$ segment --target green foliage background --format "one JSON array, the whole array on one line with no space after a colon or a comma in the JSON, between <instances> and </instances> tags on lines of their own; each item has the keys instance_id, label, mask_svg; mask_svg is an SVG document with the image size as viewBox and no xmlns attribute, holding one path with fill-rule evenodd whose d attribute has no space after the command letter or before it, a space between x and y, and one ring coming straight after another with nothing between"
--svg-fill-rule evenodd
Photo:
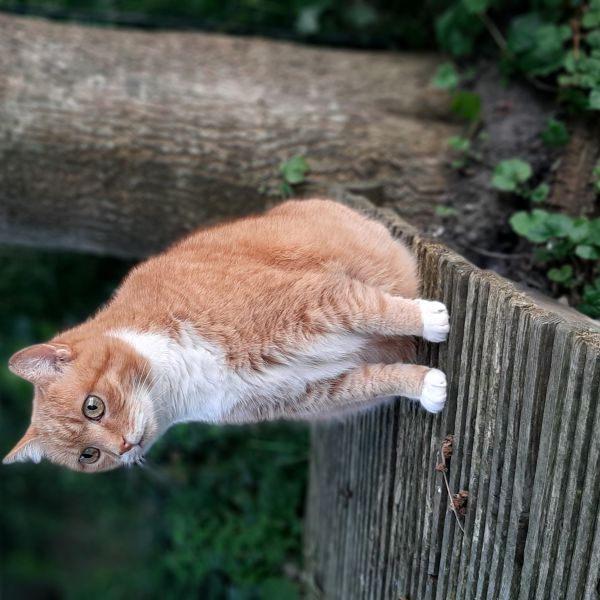
<instances>
[{"instance_id":1,"label":"green foliage background","mask_svg":"<svg viewBox=\"0 0 600 600\"><path fill-rule=\"evenodd\" d=\"M300 565L302 513L307 466L307 432L302 426L272 425L250 428L223 428L184 424L170 431L151 453L148 469L134 468L92 476L72 472L47 464L1 466L0 554L1 576L0 596L5 599L42 598L92 599L135 598L202 598L208 600L297 599L297 586L284 573L286 565ZM130 265L111 259L18 249L0 249L0 364L5 365L10 354L24 345L49 338L54 332L86 318L107 297ZM0 371L0 451L4 456L28 424L31 402L31 386L11 375L3 365Z\"/></svg>"},{"instance_id":2,"label":"green foliage background","mask_svg":"<svg viewBox=\"0 0 600 600\"><path fill-rule=\"evenodd\" d=\"M44 464L2 467L0 525L1 594L3 598L176 598L284 600L298 597L298 589L285 566L300 564L302 511L307 467L307 434L305 428L282 425L247 428L216 428L193 425L175 428L151 453L151 467L88 477ZM99 23L162 27L196 27L219 31L269 35L337 45L443 51L464 69L483 57L495 59L506 75L519 74L555 96L572 110L591 111L600 109L600 0L425 0L419 3L390 0L59 0L0 0L0 9ZM0 249L0 365L5 365L9 354L25 345L49 338L54 332L86 317L109 295L129 265L109 259L17 249ZM31 389L0 367L0 451L6 453L24 430L29 420ZM476 123L480 108L478 95L464 89L454 95L455 111ZM600 304L600 279L586 287L589 312ZM456 88L460 82L452 64L439 74L444 87ZM468 161L478 159L466 139L453 141ZM565 136L555 125L548 138L558 145ZM582 35L575 49L570 23L578 24ZM281 173L287 186L297 179L296 170ZM563 268L556 276L571 277Z\"/></svg>"}]
</instances>

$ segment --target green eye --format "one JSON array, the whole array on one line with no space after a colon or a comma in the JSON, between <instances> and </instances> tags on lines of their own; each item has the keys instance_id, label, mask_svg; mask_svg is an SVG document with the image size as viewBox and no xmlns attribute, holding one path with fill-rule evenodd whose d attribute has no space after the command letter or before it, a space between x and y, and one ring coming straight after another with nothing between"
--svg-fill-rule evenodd
<instances>
[{"instance_id":1,"label":"green eye","mask_svg":"<svg viewBox=\"0 0 600 600\"><path fill-rule=\"evenodd\" d=\"M79 458L79 463L91 464L97 462L100 456L100 451L96 448L92 447L88 447L84 449Z\"/></svg>"},{"instance_id":2,"label":"green eye","mask_svg":"<svg viewBox=\"0 0 600 600\"><path fill-rule=\"evenodd\" d=\"M90 395L85 399L82 410L84 415L88 418L94 420L99 420L105 412L105 405L103 401L98 396Z\"/></svg>"}]
</instances>

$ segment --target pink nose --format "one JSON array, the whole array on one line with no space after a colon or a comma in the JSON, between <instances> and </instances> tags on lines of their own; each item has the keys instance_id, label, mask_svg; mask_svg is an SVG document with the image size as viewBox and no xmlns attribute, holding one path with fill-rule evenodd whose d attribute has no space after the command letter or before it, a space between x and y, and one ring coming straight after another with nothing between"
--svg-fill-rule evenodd
<instances>
[{"instance_id":1,"label":"pink nose","mask_svg":"<svg viewBox=\"0 0 600 600\"><path fill-rule=\"evenodd\" d=\"M130 443L123 438L120 447L120 455L121 455L129 451L133 448L133 444Z\"/></svg>"}]
</instances>

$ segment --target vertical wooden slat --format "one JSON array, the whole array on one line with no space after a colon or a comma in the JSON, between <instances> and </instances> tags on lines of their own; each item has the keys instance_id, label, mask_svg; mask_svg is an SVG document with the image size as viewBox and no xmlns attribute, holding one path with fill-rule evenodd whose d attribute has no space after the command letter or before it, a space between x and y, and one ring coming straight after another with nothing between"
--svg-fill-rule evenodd
<instances>
[{"instance_id":1,"label":"vertical wooden slat","mask_svg":"<svg viewBox=\"0 0 600 600\"><path fill-rule=\"evenodd\" d=\"M579 512L570 524L573 547L571 551L570 567L565 598L600 598L600 477L597 470L600 460L600 404L597 393L600 388L600 341L595 339L586 344L587 352L581 404L588 404L592 410L588 419L591 429L590 441L587 453L581 460L581 468L584 472L582 487L577 489L580 500Z\"/></svg>"},{"instance_id":2,"label":"vertical wooden slat","mask_svg":"<svg viewBox=\"0 0 600 600\"><path fill-rule=\"evenodd\" d=\"M330 600L420 600L572 598L600 599L600 475L600 326L524 295L505 279L479 270L443 247L414 237L391 212L371 210L371 214L386 224L394 234L413 244L423 279L423 296L444 300L451 312L451 332L447 345L419 344L419 363L441 367L448 375L449 402L442 415L428 415L415 404L402 399L329 425L316 425L313 432L306 533L307 597ZM468 489L469 495L463 535L450 511L442 474L435 471L440 445L446 434L455 434L455 443L448 476L452 492Z\"/></svg>"}]
</instances>

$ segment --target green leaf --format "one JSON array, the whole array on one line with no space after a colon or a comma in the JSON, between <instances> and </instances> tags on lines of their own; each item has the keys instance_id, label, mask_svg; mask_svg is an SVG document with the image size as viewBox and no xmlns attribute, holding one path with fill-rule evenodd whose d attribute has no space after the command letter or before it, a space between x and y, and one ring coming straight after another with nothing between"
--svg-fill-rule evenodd
<instances>
[{"instance_id":1,"label":"green leaf","mask_svg":"<svg viewBox=\"0 0 600 600\"><path fill-rule=\"evenodd\" d=\"M588 260L596 260L600 259L600 249L595 247L591 245L578 245L575 249L575 254L581 258Z\"/></svg>"},{"instance_id":2,"label":"green leaf","mask_svg":"<svg viewBox=\"0 0 600 600\"><path fill-rule=\"evenodd\" d=\"M582 19L581 23L583 27L587 29L591 29L600 27L600 7L592 1L588 7Z\"/></svg>"},{"instance_id":3,"label":"green leaf","mask_svg":"<svg viewBox=\"0 0 600 600\"><path fill-rule=\"evenodd\" d=\"M471 146L471 142L468 139L461 136L451 136L447 141L448 145L453 149L459 152L465 153L469 151Z\"/></svg>"},{"instance_id":4,"label":"green leaf","mask_svg":"<svg viewBox=\"0 0 600 600\"><path fill-rule=\"evenodd\" d=\"M515 58L517 66L523 71L532 75L545 76L559 69L563 63L566 52L563 44L571 37L571 29L565 25L559 26L544 20L539 13L534 12L523 15L512 20L507 36L507 46L510 52Z\"/></svg>"},{"instance_id":5,"label":"green leaf","mask_svg":"<svg viewBox=\"0 0 600 600\"><path fill-rule=\"evenodd\" d=\"M544 224L547 234L552 237L563 238L561 237L568 238L573 230L574 223L574 219L562 213L549 213Z\"/></svg>"},{"instance_id":6,"label":"green leaf","mask_svg":"<svg viewBox=\"0 0 600 600\"><path fill-rule=\"evenodd\" d=\"M455 93L452 99L451 106L452 111L459 116L473 122L479 118L481 107L481 98L479 94L467 91L460 91Z\"/></svg>"},{"instance_id":7,"label":"green leaf","mask_svg":"<svg viewBox=\"0 0 600 600\"><path fill-rule=\"evenodd\" d=\"M537 233L536 230L540 230L547 218L549 213L547 211L540 209L535 209L529 213L524 211L516 212L510 219L510 223L514 231L518 234L534 242L542 242L549 239L545 236Z\"/></svg>"},{"instance_id":8,"label":"green leaf","mask_svg":"<svg viewBox=\"0 0 600 600\"><path fill-rule=\"evenodd\" d=\"M350 23L353 26L358 29L363 29L378 21L378 16L377 11L369 4L362 2L353 2L344 13L346 18Z\"/></svg>"},{"instance_id":9,"label":"green leaf","mask_svg":"<svg viewBox=\"0 0 600 600\"><path fill-rule=\"evenodd\" d=\"M260 584L260 596L261 600L299 600L300 596L297 587L290 580L282 578L268 578Z\"/></svg>"},{"instance_id":10,"label":"green leaf","mask_svg":"<svg viewBox=\"0 0 600 600\"><path fill-rule=\"evenodd\" d=\"M529 213L521 211L514 214L510 220L511 225L516 233L525 237L533 242L539 243L547 241L554 238L565 239L560 243L563 245L556 245L553 251L555 255L559 254L559 248L562 248L563 253L567 253L572 247L569 236L573 230L573 224L574 220L566 215L559 213L550 213L541 209L534 209Z\"/></svg>"},{"instance_id":11,"label":"green leaf","mask_svg":"<svg viewBox=\"0 0 600 600\"><path fill-rule=\"evenodd\" d=\"M458 212L455 208L447 206L442 205L438 205L435 210L436 214L441 217L445 218L446 217L450 217L455 216L459 213Z\"/></svg>"},{"instance_id":12,"label":"green leaf","mask_svg":"<svg viewBox=\"0 0 600 600\"><path fill-rule=\"evenodd\" d=\"M589 97L589 108L592 110L600 110L600 86L599 88L591 90Z\"/></svg>"},{"instance_id":13,"label":"green leaf","mask_svg":"<svg viewBox=\"0 0 600 600\"><path fill-rule=\"evenodd\" d=\"M596 29L588 33L585 38L587 43L593 48L600 48L600 29Z\"/></svg>"},{"instance_id":14,"label":"green leaf","mask_svg":"<svg viewBox=\"0 0 600 600\"><path fill-rule=\"evenodd\" d=\"M462 0L462 4L466 10L470 13L477 14L485 12L489 7L491 0Z\"/></svg>"},{"instance_id":15,"label":"green leaf","mask_svg":"<svg viewBox=\"0 0 600 600\"><path fill-rule=\"evenodd\" d=\"M282 182L279 187L279 191L280 195L284 198L290 198L293 194L293 190L291 186L287 183L286 182Z\"/></svg>"},{"instance_id":16,"label":"green leaf","mask_svg":"<svg viewBox=\"0 0 600 600\"><path fill-rule=\"evenodd\" d=\"M547 246L552 255L553 259L572 259L574 252L574 246L568 239L564 238L558 238L554 237L547 242ZM552 230L548 230L550 234L553 234Z\"/></svg>"},{"instance_id":17,"label":"green leaf","mask_svg":"<svg viewBox=\"0 0 600 600\"><path fill-rule=\"evenodd\" d=\"M589 219L585 217L580 217L573 220L571 228L568 236L571 241L576 244L581 243L587 239L590 233L590 226Z\"/></svg>"},{"instance_id":18,"label":"green leaf","mask_svg":"<svg viewBox=\"0 0 600 600\"><path fill-rule=\"evenodd\" d=\"M596 319L600 318L600 278L596 278L592 284L584 286L583 301L579 306L578 309L589 316Z\"/></svg>"},{"instance_id":19,"label":"green leaf","mask_svg":"<svg viewBox=\"0 0 600 600\"><path fill-rule=\"evenodd\" d=\"M460 77L455 67L452 63L444 63L439 65L431 82L436 87L446 89L455 89L458 85L460 81Z\"/></svg>"},{"instance_id":20,"label":"green leaf","mask_svg":"<svg viewBox=\"0 0 600 600\"><path fill-rule=\"evenodd\" d=\"M297 32L306 35L318 33L320 30L320 20L325 7L322 5L313 5L311 6L307 6L300 9L295 25Z\"/></svg>"},{"instance_id":21,"label":"green leaf","mask_svg":"<svg viewBox=\"0 0 600 600\"><path fill-rule=\"evenodd\" d=\"M570 282L573 276L573 269L571 265L564 265L559 268L554 268L550 269L547 273L548 278L552 281L563 284Z\"/></svg>"},{"instance_id":22,"label":"green leaf","mask_svg":"<svg viewBox=\"0 0 600 600\"><path fill-rule=\"evenodd\" d=\"M588 226L589 228L587 238L587 242L595 245L600 246L600 218L595 218L597 219L590 220Z\"/></svg>"},{"instance_id":23,"label":"green leaf","mask_svg":"<svg viewBox=\"0 0 600 600\"><path fill-rule=\"evenodd\" d=\"M296 185L303 182L306 174L309 170L309 166L306 160L301 155L296 155L280 165L280 172L285 182L290 185Z\"/></svg>"},{"instance_id":24,"label":"green leaf","mask_svg":"<svg viewBox=\"0 0 600 600\"><path fill-rule=\"evenodd\" d=\"M529 196L532 201L536 203L540 203L546 200L548 196L550 190L550 186L545 183L541 183L535 188L531 192Z\"/></svg>"},{"instance_id":25,"label":"green leaf","mask_svg":"<svg viewBox=\"0 0 600 600\"><path fill-rule=\"evenodd\" d=\"M525 183L532 175L532 169L529 163L519 159L510 159L501 161L496 167L491 182L492 187L502 191L515 192L521 184Z\"/></svg>"},{"instance_id":26,"label":"green leaf","mask_svg":"<svg viewBox=\"0 0 600 600\"><path fill-rule=\"evenodd\" d=\"M563 122L555 119L549 119L546 123L541 135L543 141L546 145L553 146L561 146L567 144L570 137L567 128Z\"/></svg>"},{"instance_id":27,"label":"green leaf","mask_svg":"<svg viewBox=\"0 0 600 600\"><path fill-rule=\"evenodd\" d=\"M441 48L455 57L467 56L473 52L478 35L483 31L483 24L478 15L468 12L462 4L456 3L442 13L435 23L436 37Z\"/></svg>"}]
</instances>

